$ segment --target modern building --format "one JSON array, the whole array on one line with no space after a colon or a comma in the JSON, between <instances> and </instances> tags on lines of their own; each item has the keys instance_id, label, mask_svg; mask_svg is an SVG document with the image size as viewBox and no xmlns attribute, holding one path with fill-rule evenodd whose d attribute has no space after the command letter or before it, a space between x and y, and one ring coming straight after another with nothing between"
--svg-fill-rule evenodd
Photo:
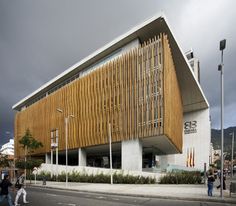
<instances>
[{"instance_id":1,"label":"modern building","mask_svg":"<svg viewBox=\"0 0 236 206\"><path fill-rule=\"evenodd\" d=\"M145 168L153 168L155 160L157 167L163 168L167 167L166 162L200 168L204 168L204 163L209 163L210 125L208 103L185 55L178 44L168 24L165 16L155 16L130 30L63 72L17 103L12 108L16 110L15 123L15 153L17 158L24 157L24 152L20 147L18 141L24 134L28 127L32 133L33 137L42 142L44 147L35 151L34 156L44 158L46 163L65 164L66 145L68 145L68 151L69 165L91 166L98 167L109 167L109 146L108 141L111 134L112 148L113 168L141 171ZM50 155L51 149L58 148L58 156ZM180 154L179 158L169 154Z\"/></svg>"},{"instance_id":2,"label":"modern building","mask_svg":"<svg viewBox=\"0 0 236 206\"><path fill-rule=\"evenodd\" d=\"M159 157L156 157L160 163L160 169L170 171L175 170L204 170L205 166L206 170L211 162L211 145L210 140L211 140L210 136L211 134L209 110L208 109L204 109L194 113L192 112L184 113L184 128L182 153L174 155L163 155ZM199 61L195 56L192 49L185 53L191 68L194 74L195 79L200 83L200 65Z\"/></svg>"},{"instance_id":3,"label":"modern building","mask_svg":"<svg viewBox=\"0 0 236 206\"><path fill-rule=\"evenodd\" d=\"M0 148L0 153L4 155L10 155L14 156L14 139L10 139L9 142L5 143L7 144L2 145L1 150Z\"/></svg>"},{"instance_id":4,"label":"modern building","mask_svg":"<svg viewBox=\"0 0 236 206\"><path fill-rule=\"evenodd\" d=\"M200 84L200 64L199 59L195 57L193 50L192 49L184 54L186 55L186 56L192 69L196 79L197 79Z\"/></svg>"}]
</instances>

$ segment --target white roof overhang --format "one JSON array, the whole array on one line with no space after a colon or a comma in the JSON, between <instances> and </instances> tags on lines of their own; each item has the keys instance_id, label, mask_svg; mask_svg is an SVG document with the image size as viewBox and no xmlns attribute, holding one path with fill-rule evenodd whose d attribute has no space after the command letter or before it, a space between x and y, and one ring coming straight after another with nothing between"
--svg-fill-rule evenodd
<instances>
[{"instance_id":1,"label":"white roof overhang","mask_svg":"<svg viewBox=\"0 0 236 206\"><path fill-rule=\"evenodd\" d=\"M170 28L164 15L159 15L151 18L139 25L135 27L126 33L120 36L80 61L63 72L42 86L38 89L21 100L11 108L15 110L20 110L22 106L23 106L35 98L43 94L49 90L77 73L82 70L92 65L113 52L118 49L122 47L133 40L138 38L142 42L146 41L153 37L163 33L167 34L169 41L176 70L176 72L181 92L184 112L189 112L210 107L209 106L208 103L198 82L195 78L192 70L189 64L187 59L178 44Z\"/></svg>"}]
</instances>

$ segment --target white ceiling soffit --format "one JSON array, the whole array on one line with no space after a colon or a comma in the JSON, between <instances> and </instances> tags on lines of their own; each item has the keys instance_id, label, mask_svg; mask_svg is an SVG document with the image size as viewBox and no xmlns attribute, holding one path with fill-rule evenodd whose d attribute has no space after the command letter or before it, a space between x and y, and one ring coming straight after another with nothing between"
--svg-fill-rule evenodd
<instances>
[{"instance_id":1,"label":"white ceiling soffit","mask_svg":"<svg viewBox=\"0 0 236 206\"><path fill-rule=\"evenodd\" d=\"M181 153L175 145L170 140L166 135L157 135L159 136L155 136L142 138L139 140L143 142L142 143L143 148L149 148L147 147L155 148L159 149L160 153L159 154L163 155L170 154L174 154Z\"/></svg>"},{"instance_id":2,"label":"white ceiling soffit","mask_svg":"<svg viewBox=\"0 0 236 206\"><path fill-rule=\"evenodd\" d=\"M21 107L36 97L39 96L55 86L59 84L65 80L98 61L133 40L137 38L142 42L148 40L156 35L163 33L167 34L169 41L176 70L178 80L181 92L184 109L184 112L188 112L206 108L208 108L208 103L203 93L199 84L195 78L193 73L187 60L184 54L180 48L170 28L164 15L156 15L122 35L112 41L85 58L54 78L26 97L14 105L12 109L16 110L20 110Z\"/></svg>"}]
</instances>

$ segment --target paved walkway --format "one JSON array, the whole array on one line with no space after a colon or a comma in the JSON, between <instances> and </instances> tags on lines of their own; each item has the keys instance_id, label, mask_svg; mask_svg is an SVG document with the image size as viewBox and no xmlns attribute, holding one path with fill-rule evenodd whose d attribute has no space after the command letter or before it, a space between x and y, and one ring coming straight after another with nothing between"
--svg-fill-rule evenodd
<instances>
[{"instance_id":1,"label":"paved walkway","mask_svg":"<svg viewBox=\"0 0 236 206\"><path fill-rule=\"evenodd\" d=\"M170 199L194 200L198 201L202 201L230 203L236 204L236 194L232 194L231 199L229 196L229 191L227 190L223 191L223 200L220 196L220 189L214 188L213 193L213 197L207 197L207 185L173 185L151 184L147 185L123 184L109 184L87 183L73 183L69 182L67 189L64 182L53 182L47 181L46 186L42 186L42 181L37 181L36 184L32 180L31 186L51 188L66 190L71 190L76 191L97 193L106 194L136 196Z\"/></svg>"}]
</instances>

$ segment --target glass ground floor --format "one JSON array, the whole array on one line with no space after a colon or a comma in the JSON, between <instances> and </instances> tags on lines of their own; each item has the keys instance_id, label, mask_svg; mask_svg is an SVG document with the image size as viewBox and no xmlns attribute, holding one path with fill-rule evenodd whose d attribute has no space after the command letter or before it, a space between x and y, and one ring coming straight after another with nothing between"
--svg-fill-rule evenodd
<instances>
[{"instance_id":1,"label":"glass ground floor","mask_svg":"<svg viewBox=\"0 0 236 206\"><path fill-rule=\"evenodd\" d=\"M85 165L80 165L80 154L79 149L68 149L68 165L71 166L78 166L78 165L91 167L106 168L110 168L110 154L109 145L100 145L98 146L89 147L84 149L86 155L84 156L85 160ZM159 168L159 164L157 156L158 155L162 154L161 151L154 147L142 147L141 153L140 155L141 159L130 159L130 155L124 156L123 161L136 161L141 161L143 170L147 169L147 171L151 168ZM52 154L50 153L45 154L45 158L44 156L39 157L45 159L45 163L51 164L51 157L53 157L53 164L66 165L66 151L58 151L58 156L56 150L53 150ZM112 167L115 169L122 169L122 147L121 143L112 144ZM130 152L132 153L132 149Z\"/></svg>"}]
</instances>

